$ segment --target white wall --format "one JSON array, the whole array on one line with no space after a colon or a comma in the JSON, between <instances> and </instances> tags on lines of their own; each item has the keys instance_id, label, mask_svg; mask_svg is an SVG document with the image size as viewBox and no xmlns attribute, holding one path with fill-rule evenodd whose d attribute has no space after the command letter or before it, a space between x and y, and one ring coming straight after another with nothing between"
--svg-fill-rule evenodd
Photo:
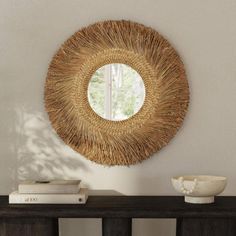
<instances>
[{"instance_id":1,"label":"white wall","mask_svg":"<svg viewBox=\"0 0 236 236\"><path fill-rule=\"evenodd\" d=\"M0 194L7 194L16 188L18 180L27 178L40 177L81 178L91 189L111 189L125 194L176 195L170 183L171 176L179 174L196 173L224 175L228 177L229 182L224 194L236 194L235 182L236 154L236 0L208 0L204 1L188 0L128 0L124 1L104 0L0 0L0 139ZM44 109L43 99L44 85L48 65L53 55L63 41L80 28L94 22L107 19L127 19L139 22L155 28L168 39L181 55L185 64L190 86L191 98L190 108L182 128L168 146L148 160L141 164L130 167L105 167L92 163L70 149L57 137L50 125ZM136 220L134 224L134 236L155 236L171 236L175 235L174 220ZM101 232L100 225L100 220L61 220L61 236L94 236Z\"/></svg>"}]
</instances>

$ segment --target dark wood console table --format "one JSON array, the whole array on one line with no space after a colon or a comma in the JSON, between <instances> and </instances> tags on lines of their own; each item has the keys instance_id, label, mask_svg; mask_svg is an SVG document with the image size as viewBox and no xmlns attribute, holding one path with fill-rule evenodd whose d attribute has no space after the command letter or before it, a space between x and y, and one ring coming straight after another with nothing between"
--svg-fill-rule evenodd
<instances>
[{"instance_id":1,"label":"dark wood console table","mask_svg":"<svg viewBox=\"0 0 236 236\"><path fill-rule=\"evenodd\" d=\"M131 236L132 232L132 218L177 218L177 236L236 236L236 197L217 197L215 203L206 205L197 205L184 203L183 197L175 196L90 196L86 205L79 205L11 205L8 204L8 196L0 196L0 236L58 236L58 218L102 218L102 226L103 236Z\"/></svg>"}]
</instances>

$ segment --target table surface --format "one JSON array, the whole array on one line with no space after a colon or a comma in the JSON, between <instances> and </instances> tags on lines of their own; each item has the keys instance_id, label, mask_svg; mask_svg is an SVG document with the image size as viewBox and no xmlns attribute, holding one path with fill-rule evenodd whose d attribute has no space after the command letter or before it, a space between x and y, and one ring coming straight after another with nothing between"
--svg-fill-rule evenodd
<instances>
[{"instance_id":1,"label":"table surface","mask_svg":"<svg viewBox=\"0 0 236 236\"><path fill-rule=\"evenodd\" d=\"M185 203L183 197L179 196L89 196L87 203L83 205L75 204L61 204L63 205L55 204L8 204L8 196L0 196L0 217L38 217L61 218L104 218L108 217L127 218L192 218L211 217L215 218L230 217L236 217L236 196L220 196L215 198L215 203L211 204L193 204Z\"/></svg>"}]
</instances>

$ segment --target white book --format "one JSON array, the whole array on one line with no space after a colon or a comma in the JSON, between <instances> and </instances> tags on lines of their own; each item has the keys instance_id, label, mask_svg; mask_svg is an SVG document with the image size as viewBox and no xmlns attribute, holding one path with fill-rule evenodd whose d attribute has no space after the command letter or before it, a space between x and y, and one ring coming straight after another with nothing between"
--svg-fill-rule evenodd
<instances>
[{"instance_id":1,"label":"white book","mask_svg":"<svg viewBox=\"0 0 236 236\"><path fill-rule=\"evenodd\" d=\"M80 180L62 180L42 181L32 181L28 180L30 181L25 181L19 184L18 187L18 192L21 193L53 193L51 194L58 193L67 193L69 194L74 193L78 193L80 188Z\"/></svg>"},{"instance_id":2,"label":"white book","mask_svg":"<svg viewBox=\"0 0 236 236\"><path fill-rule=\"evenodd\" d=\"M81 188L79 192L80 193L74 194L22 194L17 191L13 192L14 193L9 194L9 204L85 204L87 200L88 196L88 192L86 188Z\"/></svg>"}]
</instances>

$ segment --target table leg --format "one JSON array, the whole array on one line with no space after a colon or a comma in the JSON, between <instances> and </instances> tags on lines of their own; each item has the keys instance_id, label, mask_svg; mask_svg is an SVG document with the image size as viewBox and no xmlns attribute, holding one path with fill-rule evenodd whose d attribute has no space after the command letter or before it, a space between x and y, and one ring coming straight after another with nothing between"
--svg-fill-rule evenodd
<instances>
[{"instance_id":1,"label":"table leg","mask_svg":"<svg viewBox=\"0 0 236 236\"><path fill-rule=\"evenodd\" d=\"M231 236L235 236L236 234L236 219L228 218L181 218L177 219L177 226L176 235L179 236Z\"/></svg>"},{"instance_id":2,"label":"table leg","mask_svg":"<svg viewBox=\"0 0 236 236\"><path fill-rule=\"evenodd\" d=\"M105 236L131 236L132 234L132 219L130 218L103 218L102 221L102 235Z\"/></svg>"},{"instance_id":3,"label":"table leg","mask_svg":"<svg viewBox=\"0 0 236 236\"><path fill-rule=\"evenodd\" d=\"M59 235L58 230L58 219L44 218L20 218L16 217L18 218L0 218L0 235L3 236L57 236Z\"/></svg>"}]
</instances>

